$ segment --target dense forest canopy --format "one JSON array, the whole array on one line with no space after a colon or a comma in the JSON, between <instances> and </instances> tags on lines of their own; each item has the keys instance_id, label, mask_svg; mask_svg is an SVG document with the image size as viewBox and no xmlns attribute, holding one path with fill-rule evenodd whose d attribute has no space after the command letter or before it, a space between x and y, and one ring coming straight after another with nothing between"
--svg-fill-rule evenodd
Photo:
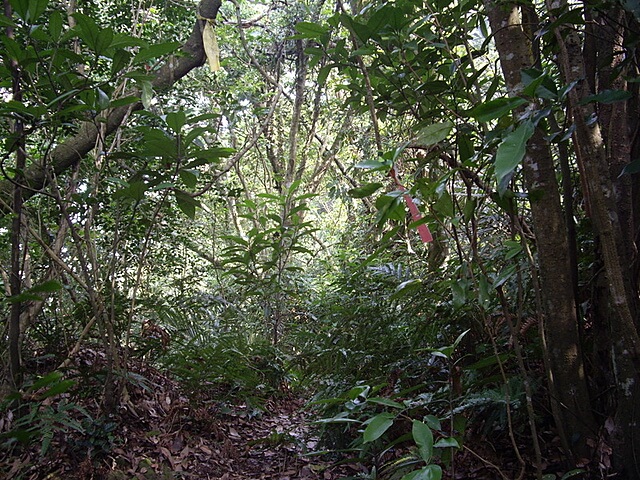
<instances>
[{"instance_id":1,"label":"dense forest canopy","mask_svg":"<svg viewBox=\"0 0 640 480\"><path fill-rule=\"evenodd\" d=\"M5 0L0 23L0 155L0 272L4 289L0 391L1 472L20 478L40 478L34 469L56 453L116 479L119 438L107 425L125 424L124 407L155 389L148 367L174 379L195 412L209 404L250 405L266 411L268 399L292 395L314 404L315 431L327 451L348 451L361 468L353 478L426 479L455 478L640 478L639 202L640 142L640 7L635 1L363 1L125 0ZM489 471L459 477L472 460ZM59 476L65 467L52 462L48 470ZM64 434L85 439L72 445Z\"/></svg>"}]
</instances>

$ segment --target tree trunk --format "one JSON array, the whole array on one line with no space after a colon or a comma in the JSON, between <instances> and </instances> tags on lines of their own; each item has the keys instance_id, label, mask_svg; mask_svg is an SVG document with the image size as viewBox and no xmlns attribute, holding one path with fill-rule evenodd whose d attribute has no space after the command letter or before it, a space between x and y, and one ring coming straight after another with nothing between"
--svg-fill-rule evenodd
<instances>
[{"instance_id":1,"label":"tree trunk","mask_svg":"<svg viewBox=\"0 0 640 480\"><path fill-rule=\"evenodd\" d=\"M638 432L638 400L640 396L640 378L638 366L640 350L640 340L637 328L635 306L636 293L632 291L629 249L629 235L624 236L624 227L632 216L628 210L624 185L616 190L611 175L620 169L630 151L629 140L624 138L627 134L624 106L603 109L599 118L592 103L584 103L585 98L594 91L600 91L601 86L609 84L612 62L616 62L616 55L611 55L603 71L596 70L605 65L601 58L593 69L597 78L598 88L589 85L579 32L560 27L554 31L559 48L558 58L565 83L577 82L575 88L569 92L568 99L576 129L573 136L578 160L581 164L588 190L587 194L592 221L598 238L607 283L608 297L608 316L595 320L606 324L612 340L611 367L614 378L616 409L609 429L617 471L624 470L625 478L640 478L640 436ZM613 36L608 29L596 33L604 38ZM607 133L603 134L602 125L608 125ZM600 77L605 73L606 80L600 81ZM617 78L614 83L623 86ZM595 117L598 121L586 121ZM610 16L617 17L615 11Z\"/></svg>"},{"instance_id":2,"label":"tree trunk","mask_svg":"<svg viewBox=\"0 0 640 480\"><path fill-rule=\"evenodd\" d=\"M554 162L543 132L538 127L528 143L524 161L524 177L529 196L540 269L542 293L545 301L541 327L552 407L557 427L567 453L575 461L590 454L587 440L593 436L595 422L590 407L590 401L584 372L570 263L568 252L567 226L561 206ZM511 95L516 95L521 88L521 70L534 66L531 42L524 31L518 4L496 3L488 1L486 6L507 87Z\"/></svg>"}]
</instances>

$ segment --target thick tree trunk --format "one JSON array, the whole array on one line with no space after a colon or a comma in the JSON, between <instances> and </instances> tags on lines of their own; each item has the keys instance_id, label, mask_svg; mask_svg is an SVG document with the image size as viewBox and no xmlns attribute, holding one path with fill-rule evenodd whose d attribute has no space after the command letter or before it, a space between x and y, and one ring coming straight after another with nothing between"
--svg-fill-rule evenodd
<instances>
[{"instance_id":1,"label":"thick tree trunk","mask_svg":"<svg viewBox=\"0 0 640 480\"><path fill-rule=\"evenodd\" d=\"M581 163L588 190L588 198L591 216L599 242L607 283L609 316L598 320L607 324L612 342L611 365L616 391L616 410L613 416L612 428L608 429L612 438L614 459L618 470L624 469L625 478L640 478L640 446L638 401L640 397L640 378L639 371L640 339L637 328L635 305L636 292L632 291L632 283L630 279L629 235L624 232L632 216L628 210L626 188L621 184L617 190L611 176L625 160L630 150L626 129L626 116L623 106L603 109L601 117L597 117L593 104L582 101L597 89L589 85L579 32L559 29L555 31L559 49L558 58L565 83L576 82L576 87L570 91L568 97L575 127L574 142L578 159ZM597 69L603 65L603 61L598 61L591 76L602 75ZM608 85L611 77L608 74L602 85ZM603 38L611 37L610 32L604 29ZM605 136L601 129L604 124L609 127ZM610 56L608 62L616 62L616 56ZM611 72L609 65L604 72ZM596 117L598 121L586 121ZM612 128L621 130L615 133ZM615 12L609 16L615 18Z\"/></svg>"},{"instance_id":2,"label":"thick tree trunk","mask_svg":"<svg viewBox=\"0 0 640 480\"><path fill-rule=\"evenodd\" d=\"M581 351L570 260L568 254L567 226L561 206L554 162L543 132L537 129L528 144L524 162L524 176L531 204L531 209L541 275L545 311L541 312L544 323L541 333L546 347L546 358L551 402L557 427L568 454L576 460L589 455L588 439L593 436L595 422L591 410ZM509 92L514 96L521 88L521 70L534 65L531 42L524 31L518 5L487 1L486 6L501 64Z\"/></svg>"}]
</instances>

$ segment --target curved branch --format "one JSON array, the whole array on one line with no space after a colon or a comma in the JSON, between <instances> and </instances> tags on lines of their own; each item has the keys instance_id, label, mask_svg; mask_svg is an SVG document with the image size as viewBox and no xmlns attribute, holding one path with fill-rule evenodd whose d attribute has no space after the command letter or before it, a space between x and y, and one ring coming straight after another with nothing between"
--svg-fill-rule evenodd
<instances>
[{"instance_id":1,"label":"curved branch","mask_svg":"<svg viewBox=\"0 0 640 480\"><path fill-rule=\"evenodd\" d=\"M117 107L107 113L100 122L83 122L76 134L54 148L48 158L43 158L41 162L32 165L24 171L23 181L28 188L24 190L24 199L28 198L36 194L46 185L48 176L47 171L59 175L78 163L94 148L100 135L108 135L116 131L123 123L132 110L138 110L142 108L142 103L138 102L132 105ZM158 71L152 83L155 92L164 92L168 90L179 80L192 70L201 66L205 63L206 57L202 41L203 18L215 18L220 7L222 0L201 0L198 8L199 18L195 23L189 38L181 48L182 55L169 57L164 64ZM8 199L13 191L13 185L9 180L0 181L0 199ZM4 206L0 206L0 217L10 212Z\"/></svg>"}]
</instances>

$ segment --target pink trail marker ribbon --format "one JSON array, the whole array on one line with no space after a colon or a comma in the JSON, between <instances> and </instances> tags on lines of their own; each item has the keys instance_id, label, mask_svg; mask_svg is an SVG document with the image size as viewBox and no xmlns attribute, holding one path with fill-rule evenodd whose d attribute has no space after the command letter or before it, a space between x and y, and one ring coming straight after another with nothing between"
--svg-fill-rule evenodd
<instances>
[{"instance_id":1,"label":"pink trail marker ribbon","mask_svg":"<svg viewBox=\"0 0 640 480\"><path fill-rule=\"evenodd\" d=\"M407 193L402 193L411 215L412 221L417 222L423 218L419 210L412 197ZM417 230L423 243L428 243L433 241L432 235L427 225L423 223L417 226ZM388 175L393 179L396 186L401 192L407 192L407 190L399 181L397 177L397 173L393 165Z\"/></svg>"}]
</instances>

